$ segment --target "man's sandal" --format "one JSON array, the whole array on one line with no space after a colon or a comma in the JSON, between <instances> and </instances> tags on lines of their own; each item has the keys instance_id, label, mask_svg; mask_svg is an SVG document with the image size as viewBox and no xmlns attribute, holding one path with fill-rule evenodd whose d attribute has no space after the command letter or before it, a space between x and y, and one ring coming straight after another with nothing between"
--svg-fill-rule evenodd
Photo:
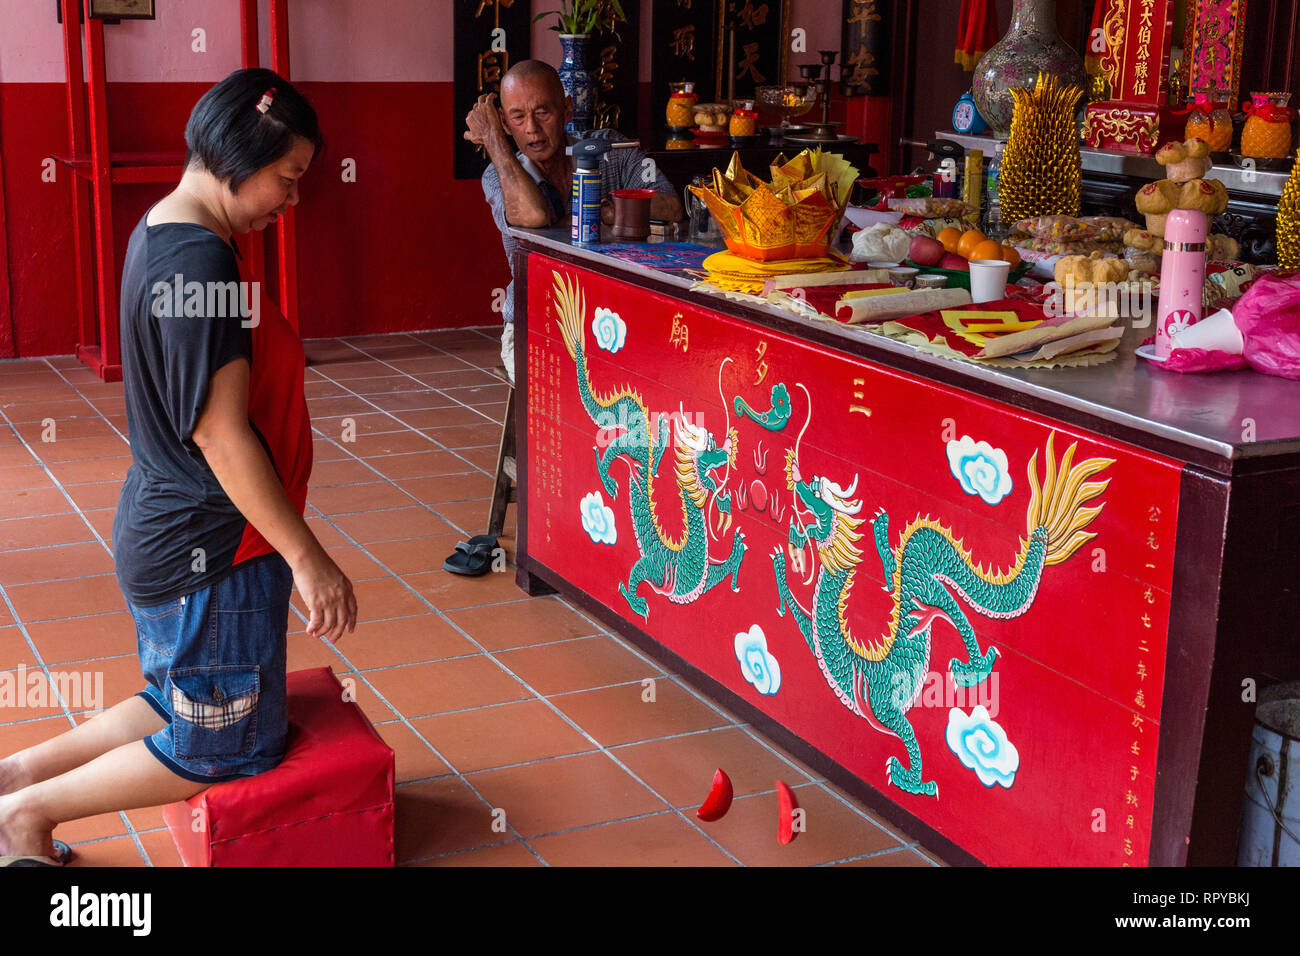
<instances>
[{"instance_id":1,"label":"man's sandal","mask_svg":"<svg viewBox=\"0 0 1300 956\"><path fill-rule=\"evenodd\" d=\"M498 545L496 535L477 535L464 542L459 542L454 553L444 561L443 569L462 576L480 576L487 573Z\"/></svg>"},{"instance_id":2,"label":"man's sandal","mask_svg":"<svg viewBox=\"0 0 1300 956\"><path fill-rule=\"evenodd\" d=\"M59 840L54 840L54 851L51 856L33 855L24 855L0 857L0 867L60 867L65 866L72 856L72 851L68 844Z\"/></svg>"}]
</instances>

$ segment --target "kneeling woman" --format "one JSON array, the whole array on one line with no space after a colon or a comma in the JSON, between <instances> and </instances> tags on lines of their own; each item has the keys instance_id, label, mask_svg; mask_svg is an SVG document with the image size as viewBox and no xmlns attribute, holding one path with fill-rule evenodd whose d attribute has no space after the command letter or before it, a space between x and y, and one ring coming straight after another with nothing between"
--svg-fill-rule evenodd
<instances>
[{"instance_id":1,"label":"kneeling woman","mask_svg":"<svg viewBox=\"0 0 1300 956\"><path fill-rule=\"evenodd\" d=\"M187 164L177 188L148 210L133 232L124 259L121 317L122 364L132 461L112 528L115 570L136 627L145 690L60 736L0 760L0 864L38 866L65 863L68 849L52 839L55 824L108 811L152 806L189 798L211 783L267 771L283 758L286 742L286 631L291 587L296 586L310 614L308 633L334 641L355 627L356 607L350 583L316 540L302 517L312 459L312 438L303 388L304 354L298 335L251 283L241 283L232 234L263 229L298 201L298 183L322 143L316 112L292 86L270 70L238 70L203 95L186 125Z\"/></svg>"}]
</instances>

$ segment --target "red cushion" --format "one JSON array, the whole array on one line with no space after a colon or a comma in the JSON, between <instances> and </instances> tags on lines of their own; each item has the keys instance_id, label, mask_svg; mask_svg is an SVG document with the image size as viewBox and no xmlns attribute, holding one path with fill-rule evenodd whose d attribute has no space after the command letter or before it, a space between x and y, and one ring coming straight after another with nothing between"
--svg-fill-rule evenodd
<instances>
[{"instance_id":1,"label":"red cushion","mask_svg":"<svg viewBox=\"0 0 1300 956\"><path fill-rule=\"evenodd\" d=\"M344 689L328 667L293 672L287 676L289 735L286 756L277 768L252 777L216 784L189 800L165 806L162 813L186 866L394 866L394 755L356 703L344 700Z\"/></svg>"}]
</instances>

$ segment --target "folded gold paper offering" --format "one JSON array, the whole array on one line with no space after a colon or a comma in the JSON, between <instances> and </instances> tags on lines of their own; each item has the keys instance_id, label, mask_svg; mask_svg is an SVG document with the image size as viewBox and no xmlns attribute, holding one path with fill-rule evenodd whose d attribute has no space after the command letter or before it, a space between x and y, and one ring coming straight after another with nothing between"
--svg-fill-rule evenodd
<instances>
[{"instance_id":1,"label":"folded gold paper offering","mask_svg":"<svg viewBox=\"0 0 1300 956\"><path fill-rule=\"evenodd\" d=\"M770 167L771 183L766 183L744 169L735 152L725 174L714 168L712 188L691 186L691 191L705 204L719 225L727 247L735 254L759 261L825 257L859 171L840 155L816 149L805 149L790 161L781 153Z\"/></svg>"}]
</instances>

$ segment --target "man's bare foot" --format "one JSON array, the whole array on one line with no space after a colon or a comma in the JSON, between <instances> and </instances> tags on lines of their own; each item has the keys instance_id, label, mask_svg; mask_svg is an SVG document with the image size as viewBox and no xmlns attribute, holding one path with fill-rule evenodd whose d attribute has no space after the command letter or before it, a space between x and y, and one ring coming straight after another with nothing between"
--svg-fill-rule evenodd
<instances>
[{"instance_id":1,"label":"man's bare foot","mask_svg":"<svg viewBox=\"0 0 1300 956\"><path fill-rule=\"evenodd\" d=\"M54 830L22 804L21 799L12 794L0 797L0 856L22 856L31 855L52 856L54 851L52 834Z\"/></svg>"}]
</instances>

